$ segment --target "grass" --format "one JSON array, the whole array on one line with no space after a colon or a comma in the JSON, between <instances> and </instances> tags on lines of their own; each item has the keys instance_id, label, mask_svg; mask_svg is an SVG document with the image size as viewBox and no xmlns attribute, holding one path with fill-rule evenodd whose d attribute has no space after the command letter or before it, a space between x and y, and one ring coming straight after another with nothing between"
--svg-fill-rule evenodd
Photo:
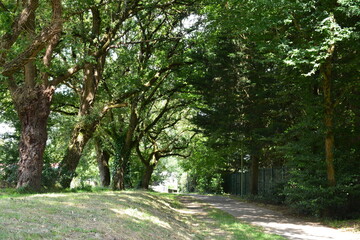
<instances>
[{"instance_id":1,"label":"grass","mask_svg":"<svg viewBox=\"0 0 360 240\"><path fill-rule=\"evenodd\" d=\"M285 238L277 235L271 234L267 234L259 227L254 226L246 223L237 219L233 216L225 212L218 209L212 207L206 203L196 200L192 199L192 204L190 209L199 208L203 211L198 211L195 215L195 222L198 221L196 229L200 232L204 234L205 239L217 239L221 240L225 239L244 240L254 239L269 240L284 240ZM187 197L184 195L183 199Z\"/></svg>"},{"instance_id":2,"label":"grass","mask_svg":"<svg viewBox=\"0 0 360 240\"><path fill-rule=\"evenodd\" d=\"M255 239L278 240L285 240L285 238L280 236L267 234L263 232L260 228L254 227L239 221L236 218L229 214L217 209L208 209L211 218L215 219L214 224L218 226L225 231L233 233L231 239Z\"/></svg>"},{"instance_id":3,"label":"grass","mask_svg":"<svg viewBox=\"0 0 360 240\"><path fill-rule=\"evenodd\" d=\"M360 232L360 219L342 220L332 220L326 219L322 221L323 224L330 227L338 229L340 229L348 231Z\"/></svg>"},{"instance_id":4,"label":"grass","mask_svg":"<svg viewBox=\"0 0 360 240\"><path fill-rule=\"evenodd\" d=\"M121 239L224 239L282 239L273 235L264 234L261 230L239 222L230 216L216 210L208 209L206 219L180 212L182 205L177 196L173 194L162 194L139 191L130 191L116 192L108 191L73 193L22 194L0 190L0 239ZM213 238L215 230L220 234Z\"/></svg>"}]
</instances>

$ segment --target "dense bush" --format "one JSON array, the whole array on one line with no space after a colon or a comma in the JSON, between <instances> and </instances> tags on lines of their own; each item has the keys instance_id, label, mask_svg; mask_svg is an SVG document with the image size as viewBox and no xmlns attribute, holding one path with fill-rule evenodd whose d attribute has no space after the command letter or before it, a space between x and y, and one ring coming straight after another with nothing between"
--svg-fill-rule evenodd
<instances>
[{"instance_id":1,"label":"dense bush","mask_svg":"<svg viewBox=\"0 0 360 240\"><path fill-rule=\"evenodd\" d=\"M7 186L15 186L17 181L17 175L18 165L17 165L19 153L18 152L18 148L17 141L5 141L0 144L0 179L3 184Z\"/></svg>"},{"instance_id":2,"label":"dense bush","mask_svg":"<svg viewBox=\"0 0 360 240\"><path fill-rule=\"evenodd\" d=\"M42 186L49 189L50 188L54 188L55 186L58 175L58 169L52 167L50 164L46 163L45 164L42 173Z\"/></svg>"},{"instance_id":3,"label":"dense bush","mask_svg":"<svg viewBox=\"0 0 360 240\"><path fill-rule=\"evenodd\" d=\"M285 203L286 195L285 197L284 189L286 185L286 183L287 182L283 181L281 182L280 182L271 187L262 197L262 201L263 201L267 203L279 205Z\"/></svg>"},{"instance_id":4,"label":"dense bush","mask_svg":"<svg viewBox=\"0 0 360 240\"><path fill-rule=\"evenodd\" d=\"M303 183L290 181L287 187L285 187L284 191L286 198L286 203L293 209L300 214L317 216L320 217L343 218L354 218L360 216L360 212L358 207L360 202L359 174L347 182L338 183L335 187L329 187L324 184L315 185L304 182Z\"/></svg>"},{"instance_id":5,"label":"dense bush","mask_svg":"<svg viewBox=\"0 0 360 240\"><path fill-rule=\"evenodd\" d=\"M223 186L222 188L223 180L221 174L215 173L217 174L215 174L211 176L210 175L204 176L199 176L201 175L196 176L195 180L196 184L195 189L196 192L205 193L216 193L218 194L223 193Z\"/></svg>"}]
</instances>

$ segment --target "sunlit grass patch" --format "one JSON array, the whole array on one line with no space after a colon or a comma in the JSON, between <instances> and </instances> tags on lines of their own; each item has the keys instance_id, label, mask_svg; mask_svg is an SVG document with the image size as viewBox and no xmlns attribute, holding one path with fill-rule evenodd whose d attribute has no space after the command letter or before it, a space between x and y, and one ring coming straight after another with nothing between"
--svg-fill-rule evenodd
<instances>
[{"instance_id":1,"label":"sunlit grass patch","mask_svg":"<svg viewBox=\"0 0 360 240\"><path fill-rule=\"evenodd\" d=\"M0 199L0 208L3 209L0 214L0 221L2 224L0 227L0 239L117 239L193 239L192 232L184 222L179 220L181 216L170 208L164 199L159 196L151 195L145 192L138 191L109 192L64 193L60 193L25 195L13 195Z\"/></svg>"},{"instance_id":2,"label":"sunlit grass patch","mask_svg":"<svg viewBox=\"0 0 360 240\"><path fill-rule=\"evenodd\" d=\"M360 219L358 218L359 219L343 220L323 220L323 223L328 226L334 228L341 229L347 231L349 231L360 232Z\"/></svg>"},{"instance_id":3,"label":"sunlit grass patch","mask_svg":"<svg viewBox=\"0 0 360 240\"><path fill-rule=\"evenodd\" d=\"M208 212L210 217L216 221L213 221L214 226L218 226L224 231L232 233L232 236L228 239L235 239L239 240L244 239L251 239L274 240L282 240L286 239L277 235L269 234L265 233L259 228L240 221L231 215L220 210L212 208L208 208Z\"/></svg>"}]
</instances>

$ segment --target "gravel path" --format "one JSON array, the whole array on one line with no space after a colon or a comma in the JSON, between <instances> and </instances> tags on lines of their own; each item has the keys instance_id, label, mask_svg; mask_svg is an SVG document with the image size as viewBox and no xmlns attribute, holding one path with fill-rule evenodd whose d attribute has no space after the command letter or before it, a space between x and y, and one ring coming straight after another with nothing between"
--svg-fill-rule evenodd
<instances>
[{"instance_id":1,"label":"gravel path","mask_svg":"<svg viewBox=\"0 0 360 240\"><path fill-rule=\"evenodd\" d=\"M214 196L192 195L193 197L209 204L230 214L243 221L263 227L266 232L283 236L288 239L295 240L360 240L360 233L347 232L323 226L317 223L307 222L286 217L280 213L267 209L259 207L255 205L234 200L228 197L222 196Z\"/></svg>"}]
</instances>

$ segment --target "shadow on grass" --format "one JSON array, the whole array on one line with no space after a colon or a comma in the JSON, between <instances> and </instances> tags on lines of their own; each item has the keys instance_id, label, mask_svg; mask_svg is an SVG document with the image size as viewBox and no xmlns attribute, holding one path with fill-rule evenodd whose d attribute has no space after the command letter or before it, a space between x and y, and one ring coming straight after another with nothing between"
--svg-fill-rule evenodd
<instances>
[{"instance_id":1,"label":"shadow on grass","mask_svg":"<svg viewBox=\"0 0 360 240\"><path fill-rule=\"evenodd\" d=\"M162 239L195 239L184 222L175 219L180 217L160 199L155 196L140 192L102 192L100 193L59 193L28 195L0 199L0 208L5 210L0 212L0 221L2 224L0 227L0 238L5 239L9 238L14 239L39 239L43 238L50 239Z\"/></svg>"}]
</instances>

